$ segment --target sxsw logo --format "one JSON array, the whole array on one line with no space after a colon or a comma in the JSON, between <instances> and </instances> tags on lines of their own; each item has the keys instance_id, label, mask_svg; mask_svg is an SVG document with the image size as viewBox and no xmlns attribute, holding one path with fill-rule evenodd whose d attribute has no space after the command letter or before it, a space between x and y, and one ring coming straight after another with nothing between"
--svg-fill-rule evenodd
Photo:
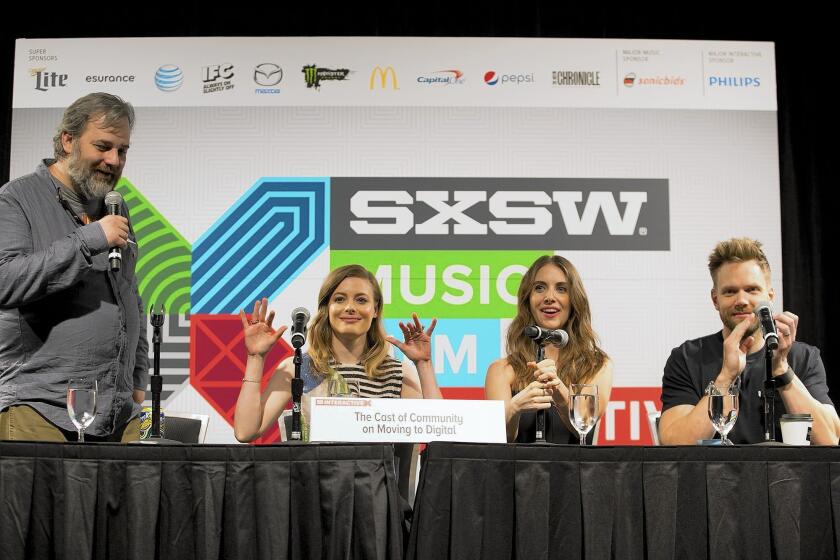
<instances>
[{"instance_id":1,"label":"sxsw logo","mask_svg":"<svg viewBox=\"0 0 840 560\"><path fill-rule=\"evenodd\" d=\"M333 178L331 208L343 210L331 213L331 246L335 249L406 249L413 250L446 249L494 250L505 249L578 250L669 250L670 244L668 181L664 179L621 179L377 178Z\"/></svg>"},{"instance_id":2,"label":"sxsw logo","mask_svg":"<svg viewBox=\"0 0 840 560\"><path fill-rule=\"evenodd\" d=\"M387 89L386 85L390 76L390 89L395 90L399 90L396 73L392 66L388 66L384 68L377 66L372 71L370 76L369 87L370 90L374 90L377 86L381 89Z\"/></svg>"}]
</instances>

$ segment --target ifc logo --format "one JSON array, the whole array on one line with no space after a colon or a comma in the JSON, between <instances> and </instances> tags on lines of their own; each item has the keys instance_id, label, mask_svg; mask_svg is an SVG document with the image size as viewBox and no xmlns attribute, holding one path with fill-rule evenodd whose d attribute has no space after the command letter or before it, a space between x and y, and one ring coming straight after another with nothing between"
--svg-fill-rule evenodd
<instances>
[{"instance_id":1,"label":"ifc logo","mask_svg":"<svg viewBox=\"0 0 840 560\"><path fill-rule=\"evenodd\" d=\"M179 66L170 64L160 66L155 74L155 84L158 89L165 92L170 92L178 90L181 86L183 81L183 73Z\"/></svg>"}]
</instances>

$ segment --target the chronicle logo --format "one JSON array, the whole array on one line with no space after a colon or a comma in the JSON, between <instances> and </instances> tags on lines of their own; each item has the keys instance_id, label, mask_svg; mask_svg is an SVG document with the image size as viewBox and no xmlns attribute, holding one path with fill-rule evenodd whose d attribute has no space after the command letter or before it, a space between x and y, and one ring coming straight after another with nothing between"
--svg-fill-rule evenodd
<instances>
[{"instance_id":1,"label":"the chronicle logo","mask_svg":"<svg viewBox=\"0 0 840 560\"><path fill-rule=\"evenodd\" d=\"M386 178L332 178L331 186L331 247L335 249L460 250L526 249L533 250L670 250L668 179L614 179Z\"/></svg>"},{"instance_id":2,"label":"the chronicle logo","mask_svg":"<svg viewBox=\"0 0 840 560\"><path fill-rule=\"evenodd\" d=\"M233 90L234 84L232 80L234 76L234 64L225 63L207 66L202 67L203 94Z\"/></svg>"},{"instance_id":3,"label":"the chronicle logo","mask_svg":"<svg viewBox=\"0 0 840 560\"><path fill-rule=\"evenodd\" d=\"M30 75L35 78L35 88L36 90L45 92L52 88L61 87L66 87L68 78L68 74L62 74L55 72L48 72L47 69L42 67L43 68L30 68Z\"/></svg>"},{"instance_id":4,"label":"the chronicle logo","mask_svg":"<svg viewBox=\"0 0 840 560\"><path fill-rule=\"evenodd\" d=\"M557 86L600 86L600 71L594 71L562 70L552 71L552 85Z\"/></svg>"},{"instance_id":5,"label":"the chronicle logo","mask_svg":"<svg viewBox=\"0 0 840 560\"><path fill-rule=\"evenodd\" d=\"M321 81L341 81L346 80L351 71L348 69L338 69L320 68L315 65L306 65L302 69L307 88L320 89Z\"/></svg>"},{"instance_id":6,"label":"the chronicle logo","mask_svg":"<svg viewBox=\"0 0 840 560\"><path fill-rule=\"evenodd\" d=\"M279 65L272 63L262 63L254 67L253 81L258 85L263 86L253 90L258 94L280 94L280 89L276 87L283 79L283 70Z\"/></svg>"}]
</instances>

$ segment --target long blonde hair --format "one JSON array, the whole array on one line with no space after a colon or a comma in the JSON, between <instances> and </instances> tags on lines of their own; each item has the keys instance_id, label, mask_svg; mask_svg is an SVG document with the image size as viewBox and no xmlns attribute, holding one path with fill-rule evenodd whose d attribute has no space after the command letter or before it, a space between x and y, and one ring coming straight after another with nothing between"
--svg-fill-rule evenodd
<instances>
[{"instance_id":1,"label":"long blonde hair","mask_svg":"<svg viewBox=\"0 0 840 560\"><path fill-rule=\"evenodd\" d=\"M348 278L359 278L367 280L371 286L373 294L376 314L367 333L365 351L361 359L368 377L372 378L382 375L379 371L380 366L389 357L389 344L385 339L386 334L382 322L383 299L380 287L374 275L360 265L346 265L333 270L327 277L320 288L318 300L318 311L309 326L307 335L309 343L308 352L315 371L324 374L332 373L330 362L336 360L332 350L332 339L333 333L329 320L329 306L332 295L341 283Z\"/></svg>"},{"instance_id":2,"label":"long blonde hair","mask_svg":"<svg viewBox=\"0 0 840 560\"><path fill-rule=\"evenodd\" d=\"M517 313L509 328L506 341L507 361L513 369L515 375L512 389L516 392L522 390L533 380L532 373L525 364L535 359L535 345L532 340L522 335L523 328L537 323L530 310L530 298L537 274L544 266L553 265L562 270L567 279L571 310L567 322L563 328L569 333L569 343L561 349L557 364L558 377L566 384L588 382L600 371L608 357L604 351L599 348L597 336L592 328L589 302L579 274L570 261L559 255L545 255L538 258L524 274L517 293Z\"/></svg>"}]
</instances>

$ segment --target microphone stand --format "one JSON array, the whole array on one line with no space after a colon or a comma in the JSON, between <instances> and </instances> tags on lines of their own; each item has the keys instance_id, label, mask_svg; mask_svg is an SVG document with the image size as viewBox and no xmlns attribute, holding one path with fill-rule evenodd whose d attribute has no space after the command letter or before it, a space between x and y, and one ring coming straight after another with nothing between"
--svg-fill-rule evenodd
<instances>
[{"instance_id":1,"label":"microphone stand","mask_svg":"<svg viewBox=\"0 0 840 560\"><path fill-rule=\"evenodd\" d=\"M775 381L772 376L772 372L773 350L765 342L765 369L766 377L764 383L764 394L763 392L764 408L765 442L776 442L775 429L775 418L774 411L776 387L775 386Z\"/></svg>"},{"instance_id":2,"label":"microphone stand","mask_svg":"<svg viewBox=\"0 0 840 560\"><path fill-rule=\"evenodd\" d=\"M535 443L546 443L545 434L545 430L546 418L544 409L540 409L536 411L536 434ZM536 350L536 362L539 363L544 359L544 346L539 342L535 342Z\"/></svg>"},{"instance_id":3,"label":"microphone stand","mask_svg":"<svg viewBox=\"0 0 840 560\"><path fill-rule=\"evenodd\" d=\"M140 440L136 443L147 444L180 444L183 442L167 439L162 438L161 433L160 417L161 408L160 397L162 390L162 377L160 373L160 358L162 338L162 327L165 321L165 309L161 304L160 313L155 313L153 304L150 309L150 322L153 328L153 335L152 339L153 349L153 371L150 381L150 385L152 396L152 420L151 433L148 439L144 440Z\"/></svg>"},{"instance_id":4,"label":"microphone stand","mask_svg":"<svg viewBox=\"0 0 840 560\"><path fill-rule=\"evenodd\" d=\"M298 341L293 338L292 343L296 352L293 359L295 374L291 383L292 399L293 403L292 412L292 427L290 437L290 441L302 441L301 422L301 403L304 383L301 377L301 366L302 362L301 347L304 341Z\"/></svg>"},{"instance_id":5,"label":"microphone stand","mask_svg":"<svg viewBox=\"0 0 840 560\"><path fill-rule=\"evenodd\" d=\"M165 320L164 309L162 305L159 313L155 313L153 304L150 310L150 321L153 328L153 374L151 378L152 408L152 417L151 438L156 439L161 439L160 420L160 395L162 391L162 378L160 372L160 357L162 337L162 327Z\"/></svg>"}]
</instances>

